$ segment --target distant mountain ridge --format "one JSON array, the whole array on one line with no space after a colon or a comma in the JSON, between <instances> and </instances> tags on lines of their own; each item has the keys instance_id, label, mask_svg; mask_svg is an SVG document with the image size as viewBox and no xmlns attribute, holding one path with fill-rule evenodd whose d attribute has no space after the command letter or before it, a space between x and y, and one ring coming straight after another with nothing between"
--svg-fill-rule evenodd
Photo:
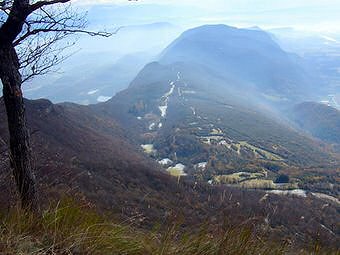
<instances>
[{"instance_id":1,"label":"distant mountain ridge","mask_svg":"<svg viewBox=\"0 0 340 255\"><path fill-rule=\"evenodd\" d=\"M77 46L80 51L59 66L60 72L45 76L38 77L33 81L29 82L23 87L26 97L32 99L46 98L55 103L66 102L71 102L85 105L92 104L107 100L120 90L127 88L129 84L142 68L146 64L154 60L161 51L172 41L178 36L182 29L170 23L151 23L145 22L145 24L139 25L125 25L109 38L80 36ZM115 27L108 30L115 31L119 28ZM106 13L107 9L103 8L98 8ZM106 14L98 14L99 18Z\"/></svg>"},{"instance_id":2,"label":"distant mountain ridge","mask_svg":"<svg viewBox=\"0 0 340 255\"><path fill-rule=\"evenodd\" d=\"M330 143L336 143L340 145L340 111L332 107L328 106L324 104L313 102L305 102L294 106L293 113L292 117L299 127L310 132L314 136L320 139Z\"/></svg>"},{"instance_id":3,"label":"distant mountain ridge","mask_svg":"<svg viewBox=\"0 0 340 255\"><path fill-rule=\"evenodd\" d=\"M242 88L256 91L259 96L266 94L267 98L272 97L274 101L290 100L308 96L313 87L313 82L300 63L301 61L297 56L284 52L277 43L273 41L270 35L261 30L240 29L223 25L206 25L197 28L191 29L185 32L164 50L160 58L160 62L164 64L169 64L179 62L184 62L202 65L219 75L239 82L244 87Z\"/></svg>"}]
</instances>

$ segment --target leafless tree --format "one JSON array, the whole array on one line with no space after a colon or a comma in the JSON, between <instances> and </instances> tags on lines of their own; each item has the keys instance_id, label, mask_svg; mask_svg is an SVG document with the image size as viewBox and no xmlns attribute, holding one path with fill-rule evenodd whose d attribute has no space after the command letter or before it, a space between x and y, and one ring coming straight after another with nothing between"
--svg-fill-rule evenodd
<instances>
[{"instance_id":1,"label":"leafless tree","mask_svg":"<svg viewBox=\"0 0 340 255\"><path fill-rule=\"evenodd\" d=\"M11 165L21 199L23 208L33 210L39 209L38 196L33 164L29 133L26 122L25 111L22 90L22 83L27 80L37 75L44 74L65 59L67 55L63 54L74 43L64 39L76 33L84 33L93 36L99 35L107 37L112 34L105 32L93 32L86 30L86 22L85 15L72 11L71 0L0 0L0 76L3 87L3 96L7 114L10 139L10 153Z\"/></svg>"}]
</instances>

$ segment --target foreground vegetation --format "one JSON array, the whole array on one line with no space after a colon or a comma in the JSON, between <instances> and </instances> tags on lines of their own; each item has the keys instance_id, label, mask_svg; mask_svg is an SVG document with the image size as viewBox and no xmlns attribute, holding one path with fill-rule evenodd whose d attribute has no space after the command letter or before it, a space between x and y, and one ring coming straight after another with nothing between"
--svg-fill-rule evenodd
<instances>
[{"instance_id":1,"label":"foreground vegetation","mask_svg":"<svg viewBox=\"0 0 340 255\"><path fill-rule=\"evenodd\" d=\"M152 230L139 230L133 225L126 223L117 224L106 219L84 206L80 206L69 200L61 202L42 213L42 217L36 217L19 209L15 209L1 216L0 229L0 254L128 254L185 254L189 255L200 254L283 254L290 253L291 248L285 243L280 244L267 241L255 234L251 228L244 227L240 228L227 228L222 231L207 231L207 226L203 226L201 230L191 233L185 231L177 224L156 227ZM312 253L302 251L295 251L299 254L324 254L319 246L315 245ZM326 254L337 254L336 251Z\"/></svg>"}]
</instances>

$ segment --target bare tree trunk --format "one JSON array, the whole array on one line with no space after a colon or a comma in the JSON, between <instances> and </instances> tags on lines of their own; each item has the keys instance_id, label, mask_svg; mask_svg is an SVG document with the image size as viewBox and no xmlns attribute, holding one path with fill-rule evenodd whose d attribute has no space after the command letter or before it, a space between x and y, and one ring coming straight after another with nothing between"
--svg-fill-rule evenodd
<instances>
[{"instance_id":1,"label":"bare tree trunk","mask_svg":"<svg viewBox=\"0 0 340 255\"><path fill-rule=\"evenodd\" d=\"M10 139L11 165L21 199L22 207L29 210L36 211L38 210L38 205L36 183L33 168L33 163L30 144L29 133L26 122L25 110L21 88L22 81L19 71L19 61L15 50L12 45L0 45L0 76L3 86L3 95L7 113Z\"/></svg>"}]
</instances>

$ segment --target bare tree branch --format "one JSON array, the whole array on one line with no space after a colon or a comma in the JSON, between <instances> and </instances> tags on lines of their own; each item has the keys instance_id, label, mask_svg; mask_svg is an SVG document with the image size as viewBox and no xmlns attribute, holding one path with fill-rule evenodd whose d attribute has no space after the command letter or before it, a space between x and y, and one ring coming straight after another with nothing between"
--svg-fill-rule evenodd
<instances>
[{"instance_id":1,"label":"bare tree branch","mask_svg":"<svg viewBox=\"0 0 340 255\"><path fill-rule=\"evenodd\" d=\"M45 6L51 5L59 3L66 3L72 1L70 0L52 0L48 1L39 1L31 5L30 10L30 12L33 12L40 8L44 7Z\"/></svg>"},{"instance_id":2,"label":"bare tree branch","mask_svg":"<svg viewBox=\"0 0 340 255\"><path fill-rule=\"evenodd\" d=\"M57 29L47 28L45 29L35 29L26 33L21 37L17 39L14 43L14 46L16 46L20 44L20 42L21 42L30 36L35 35L39 33L47 33L54 32L59 33L57 32L70 33L83 33L92 36L98 36L109 37L113 34L112 33L104 32L96 32L79 29Z\"/></svg>"},{"instance_id":3,"label":"bare tree branch","mask_svg":"<svg viewBox=\"0 0 340 255\"><path fill-rule=\"evenodd\" d=\"M90 31L86 29L87 24L86 13L78 13L73 10L67 0L59 1L39 1L29 5L30 13L25 20L22 29L13 42L13 46L16 47L20 61L20 68L23 80L26 81L38 75L42 75L54 70L55 67L73 54L68 49L75 45L76 38L72 34L85 34L91 36L109 37L119 31L120 27L111 32L103 31Z\"/></svg>"}]
</instances>

